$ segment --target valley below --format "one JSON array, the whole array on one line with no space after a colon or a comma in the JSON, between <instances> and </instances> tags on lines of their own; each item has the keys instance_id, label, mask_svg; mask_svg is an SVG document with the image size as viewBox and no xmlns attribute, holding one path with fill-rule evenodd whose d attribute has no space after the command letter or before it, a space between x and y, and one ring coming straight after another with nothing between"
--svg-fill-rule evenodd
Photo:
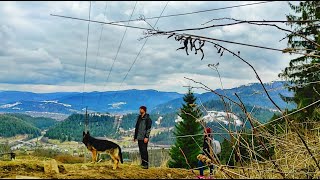
<instances>
[{"instance_id":1,"label":"valley below","mask_svg":"<svg viewBox=\"0 0 320 180\"><path fill-rule=\"evenodd\" d=\"M168 168L168 162L170 158L169 151L176 138L173 133L175 125L182 120L178 113L182 103L182 94L149 90L127 90L120 92L121 96L114 97L114 92L104 92L100 94L96 92L86 93L88 108L88 116L85 115L86 109L79 105L82 95L78 93L71 93L63 94L57 93L41 94L23 92L20 96L20 92L0 92L0 97L5 97L0 102L0 120L2 121L0 135L0 153L16 152L16 159L11 161L7 155L0 157L0 178L34 178L93 179L102 178L106 179L119 178L143 179L148 178L167 179L195 178L198 173L185 169ZM195 94L203 114L202 118L216 133L215 139L221 142L230 137L221 129L225 128L235 130L249 127L249 122L244 121L245 116L238 107L234 107L232 116L224 111L223 103L211 93ZM82 134L86 120L88 120L88 128L91 135L97 138L109 140L120 145L123 153L124 164L120 165L120 169L113 170L109 155L103 154L99 155L99 163L91 164L91 154L82 142ZM253 116L261 123L265 122L271 118L277 111L265 101L265 97L258 93L261 89L257 83L226 90L224 91L230 96L236 92L242 96L247 108L251 110ZM149 108L148 112L153 122L148 147L150 168L146 170L139 168L140 158L137 143L133 143L133 135L138 109L141 103L145 103ZM44 164L52 160L56 161L59 168L59 173L46 173ZM270 93L282 107L293 107L293 104L285 104L278 96L278 92L288 95L288 91L278 90ZM270 89L281 87L284 82L276 82L265 85ZM98 97L104 97L101 101ZM220 173L216 177L222 177Z\"/></svg>"}]
</instances>

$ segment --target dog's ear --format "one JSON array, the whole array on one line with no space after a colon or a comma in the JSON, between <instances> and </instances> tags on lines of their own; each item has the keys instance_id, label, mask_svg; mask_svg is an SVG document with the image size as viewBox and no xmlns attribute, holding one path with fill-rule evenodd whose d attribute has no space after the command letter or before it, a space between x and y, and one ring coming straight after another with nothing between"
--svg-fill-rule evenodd
<instances>
[{"instance_id":1,"label":"dog's ear","mask_svg":"<svg viewBox=\"0 0 320 180\"><path fill-rule=\"evenodd\" d=\"M83 136L85 136L85 132L83 130Z\"/></svg>"},{"instance_id":2,"label":"dog's ear","mask_svg":"<svg viewBox=\"0 0 320 180\"><path fill-rule=\"evenodd\" d=\"M87 134L90 135L89 131L87 131Z\"/></svg>"}]
</instances>

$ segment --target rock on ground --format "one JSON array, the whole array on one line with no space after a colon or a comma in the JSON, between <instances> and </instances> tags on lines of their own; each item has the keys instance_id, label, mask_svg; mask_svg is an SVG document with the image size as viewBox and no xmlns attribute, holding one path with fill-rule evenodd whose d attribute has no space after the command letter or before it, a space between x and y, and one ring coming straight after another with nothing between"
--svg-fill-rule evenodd
<instances>
[{"instance_id":1,"label":"rock on ground","mask_svg":"<svg viewBox=\"0 0 320 180\"><path fill-rule=\"evenodd\" d=\"M16 179L42 179L38 177L27 176L16 176L15 180Z\"/></svg>"},{"instance_id":2,"label":"rock on ground","mask_svg":"<svg viewBox=\"0 0 320 180\"><path fill-rule=\"evenodd\" d=\"M44 161L44 172L47 174L51 174L51 173L55 174L59 174L59 170L56 160L52 159L48 161Z\"/></svg>"}]
</instances>

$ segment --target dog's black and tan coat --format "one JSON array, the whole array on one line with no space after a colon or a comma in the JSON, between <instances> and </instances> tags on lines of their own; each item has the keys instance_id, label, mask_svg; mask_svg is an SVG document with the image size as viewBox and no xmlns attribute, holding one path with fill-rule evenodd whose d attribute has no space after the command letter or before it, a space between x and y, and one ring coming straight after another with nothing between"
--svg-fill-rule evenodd
<instances>
[{"instance_id":1,"label":"dog's black and tan coat","mask_svg":"<svg viewBox=\"0 0 320 180\"><path fill-rule=\"evenodd\" d=\"M92 161L95 162L97 161L98 153L106 153L110 155L112 160L113 160L114 166L113 164L113 169L117 169L115 168L119 167L119 160L122 164L123 162L122 155L120 146L117 144L113 142L106 140L101 140L90 136L89 132L85 133L84 131L83 133L83 138L82 142L86 145L87 149L91 151L92 153Z\"/></svg>"}]
</instances>

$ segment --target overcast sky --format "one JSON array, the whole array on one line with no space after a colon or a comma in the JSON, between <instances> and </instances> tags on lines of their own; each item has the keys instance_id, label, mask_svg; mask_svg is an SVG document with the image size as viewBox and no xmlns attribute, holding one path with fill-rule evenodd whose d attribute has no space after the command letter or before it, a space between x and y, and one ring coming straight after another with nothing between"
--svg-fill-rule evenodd
<instances>
[{"instance_id":1,"label":"overcast sky","mask_svg":"<svg viewBox=\"0 0 320 180\"><path fill-rule=\"evenodd\" d=\"M219 71L221 75L224 88L229 88L257 81L253 72L249 67L232 55L226 54L220 58L213 46L209 44L204 45L205 57L201 62L201 55L192 53L188 57L184 50L176 51L181 45L177 42L164 36L151 36L121 87L119 85L126 74L144 42L137 40L143 36L143 30L128 28L118 55L116 59L115 58L120 42L126 28L115 26L90 23L87 66L85 88L83 81L85 63L87 30L88 22L66 19L50 16L50 14L57 14L88 19L89 7L89 1L77 2L58 2L0 2L0 89L39 92L54 92L71 91L75 92L90 91L106 91L124 89L151 89L184 93L187 89L181 86L192 84L183 77L188 77L203 82L213 89L221 88L217 72L207 67L209 63L219 63ZM269 3L175 17L160 18L156 27L161 30L169 30L196 27L201 27L204 22L214 18L230 17L245 20L286 20L285 15L291 12L287 2L269 2ZM265 46L282 49L286 47L286 41L279 42L286 34L274 28L242 24L233 26L219 27L201 31L188 31L187 33L196 34L216 38ZM287 66L289 61L293 56L279 52L224 43L220 43L235 52L240 51L242 57L250 62L258 71L265 83L280 79L276 76ZM136 1L124 2L116 2L92 1L91 12L91 20L106 21L128 20ZM177 1L168 3L163 15L176 14L243 4L253 2L239 1L226 2L220 1L192 1ZM139 1L133 14L133 19L137 19L141 15L148 17L159 16L168 1L146 2ZM130 25L148 28L148 24L142 21L130 22ZM107 77L114 58L115 64L107 82ZM152 25L157 21L155 19L147 21ZM212 23L224 23L229 21L217 21ZM99 39L100 41L100 50L98 54ZM104 14L106 5L106 17Z\"/></svg>"}]
</instances>

